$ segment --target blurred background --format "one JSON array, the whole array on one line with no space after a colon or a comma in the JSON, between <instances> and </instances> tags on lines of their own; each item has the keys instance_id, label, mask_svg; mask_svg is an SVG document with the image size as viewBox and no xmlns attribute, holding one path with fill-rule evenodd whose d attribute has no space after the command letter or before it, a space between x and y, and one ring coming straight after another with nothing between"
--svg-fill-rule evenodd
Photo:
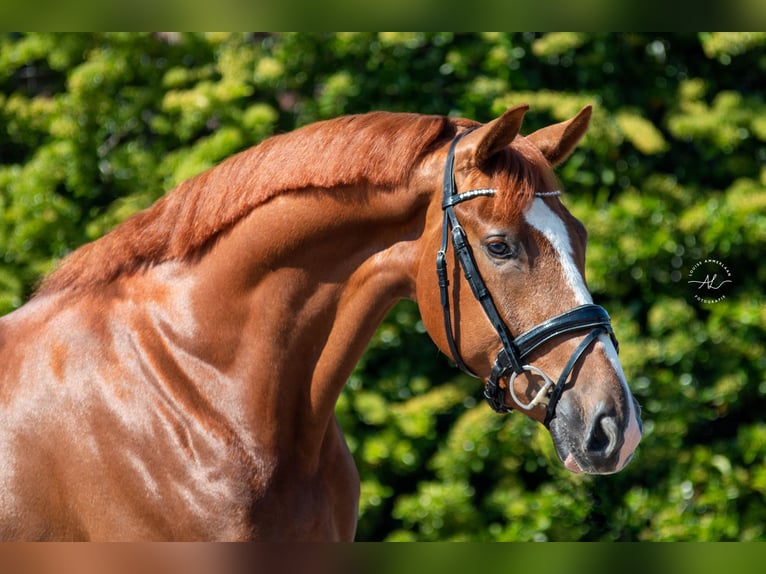
<instances>
[{"instance_id":1,"label":"blurred background","mask_svg":"<svg viewBox=\"0 0 766 574\"><path fill-rule=\"evenodd\" d=\"M268 137L321 119L379 109L463 116L487 122L518 102L531 104L521 133L570 117L586 103L595 107L591 129L577 151L558 172L566 191L564 202L589 230L587 277L595 302L608 308L621 343L622 366L643 409L645 436L634 461L619 475L578 477L563 469L546 430L520 414L496 415L481 400L481 383L463 375L435 350L411 301L399 304L381 326L339 400L336 410L363 478L358 540L410 540L531 541L766 540L766 262L766 33L600 33L398 33L2 34L0 42L0 314L9 312L26 302L38 280L71 250L100 236L183 180ZM716 272L730 280L722 298L701 297L697 281Z\"/></svg>"}]
</instances>

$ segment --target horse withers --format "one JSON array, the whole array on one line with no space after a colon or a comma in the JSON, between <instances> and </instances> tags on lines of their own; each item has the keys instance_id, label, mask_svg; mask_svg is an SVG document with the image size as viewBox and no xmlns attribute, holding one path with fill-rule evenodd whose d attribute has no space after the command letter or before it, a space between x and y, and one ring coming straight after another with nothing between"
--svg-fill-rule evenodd
<instances>
[{"instance_id":1,"label":"horse withers","mask_svg":"<svg viewBox=\"0 0 766 574\"><path fill-rule=\"evenodd\" d=\"M0 538L24 540L351 540L356 528L359 477L333 412L340 391L379 323L400 298L415 299L432 340L461 367L484 380L487 399L496 411L519 410L547 426L563 464L574 472L613 473L627 465L641 437L640 413L622 373L608 314L592 302L583 277L586 230L563 206L553 168L569 155L588 127L590 107L571 119L524 136L518 134L527 106L517 106L488 124L443 117L378 112L320 122L268 140L183 183L145 211L133 216L106 236L73 252L44 282L32 301L0 320Z\"/></svg>"}]
</instances>

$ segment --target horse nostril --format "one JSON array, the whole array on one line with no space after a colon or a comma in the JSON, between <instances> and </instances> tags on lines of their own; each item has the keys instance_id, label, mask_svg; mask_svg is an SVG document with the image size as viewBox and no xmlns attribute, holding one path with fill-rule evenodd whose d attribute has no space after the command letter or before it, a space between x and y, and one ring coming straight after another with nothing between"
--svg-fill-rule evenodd
<instances>
[{"instance_id":1,"label":"horse nostril","mask_svg":"<svg viewBox=\"0 0 766 574\"><path fill-rule=\"evenodd\" d=\"M603 412L595 416L585 445L587 451L594 454L598 454L606 458L612 455L618 447L619 441L619 432L617 423L614 417Z\"/></svg>"}]
</instances>

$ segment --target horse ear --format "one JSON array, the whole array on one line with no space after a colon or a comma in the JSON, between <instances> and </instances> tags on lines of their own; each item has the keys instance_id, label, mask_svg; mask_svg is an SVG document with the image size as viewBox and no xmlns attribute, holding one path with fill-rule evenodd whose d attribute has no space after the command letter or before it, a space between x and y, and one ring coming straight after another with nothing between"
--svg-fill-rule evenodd
<instances>
[{"instance_id":1,"label":"horse ear","mask_svg":"<svg viewBox=\"0 0 766 574\"><path fill-rule=\"evenodd\" d=\"M521 104L509 109L499 117L479 128L467 137L477 142L474 153L474 161L476 166L481 166L491 157L511 143L519 132L524 115L529 108L528 104Z\"/></svg>"},{"instance_id":2,"label":"horse ear","mask_svg":"<svg viewBox=\"0 0 766 574\"><path fill-rule=\"evenodd\" d=\"M592 112L592 106L587 105L577 115L569 120L539 129L526 137L537 146L552 166L558 165L567 159L587 130Z\"/></svg>"}]
</instances>

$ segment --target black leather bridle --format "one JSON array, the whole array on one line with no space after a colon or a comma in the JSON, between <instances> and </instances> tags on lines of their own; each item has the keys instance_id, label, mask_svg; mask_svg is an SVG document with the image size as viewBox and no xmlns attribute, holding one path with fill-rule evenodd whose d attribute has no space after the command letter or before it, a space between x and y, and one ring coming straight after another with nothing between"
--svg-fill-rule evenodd
<instances>
[{"instance_id":1,"label":"black leather bridle","mask_svg":"<svg viewBox=\"0 0 766 574\"><path fill-rule=\"evenodd\" d=\"M508 385L512 397L519 407L529 411L538 404L548 404L544 425L548 425L555 415L555 410L571 371L587 348L602 334L609 334L617 349L618 344L612 329L609 316L605 309L595 304L585 304L555 316L519 335L514 337L501 317L479 272L465 233L459 223L453 208L457 204L476 197L495 195L496 189L478 189L457 193L454 174L454 159L456 146L460 139L475 128L471 128L455 137L450 146L444 171L442 208L444 213L441 248L437 254L437 272L447 340L452 357L460 369L470 375L475 376L465 363L458 350L453 331L449 297L446 252L450 235L455 255L473 293L499 337L502 347L496 358L490 375L485 385L484 396L491 408L500 413L510 412L513 408L505 403L503 390L499 381L510 373ZM558 337L590 330L572 354L555 385L540 368L525 363L525 358L542 345ZM546 383L529 403L523 403L516 396L513 386L516 377L526 371L540 375Z\"/></svg>"}]
</instances>

